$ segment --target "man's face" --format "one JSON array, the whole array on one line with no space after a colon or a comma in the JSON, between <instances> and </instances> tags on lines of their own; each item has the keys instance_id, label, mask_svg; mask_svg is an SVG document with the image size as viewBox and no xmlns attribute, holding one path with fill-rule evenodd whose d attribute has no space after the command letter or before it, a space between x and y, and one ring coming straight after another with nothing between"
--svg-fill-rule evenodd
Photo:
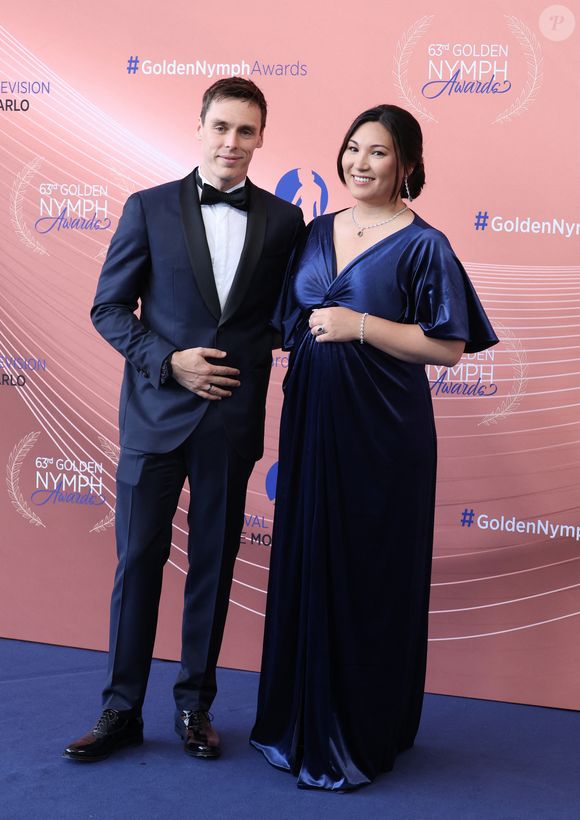
<instances>
[{"instance_id":1,"label":"man's face","mask_svg":"<svg viewBox=\"0 0 580 820\"><path fill-rule=\"evenodd\" d=\"M224 98L212 102L207 110L204 122L198 122L197 137L201 141L202 151L200 170L203 176L217 189L226 190L241 182L245 177L255 149L263 145L263 136L260 107L256 104L233 98Z\"/></svg>"}]
</instances>

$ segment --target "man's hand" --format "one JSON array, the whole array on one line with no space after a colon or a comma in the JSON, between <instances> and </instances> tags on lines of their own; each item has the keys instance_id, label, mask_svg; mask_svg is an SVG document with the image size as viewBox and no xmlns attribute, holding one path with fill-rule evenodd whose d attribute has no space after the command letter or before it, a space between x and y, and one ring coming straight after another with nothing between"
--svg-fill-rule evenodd
<instances>
[{"instance_id":1,"label":"man's hand","mask_svg":"<svg viewBox=\"0 0 580 820\"><path fill-rule=\"evenodd\" d=\"M217 349L198 347L174 352L171 357L170 361L173 377L179 384L202 398L210 400L218 400L232 395L231 389L238 387L241 383L235 377L239 375L239 370L230 367L216 365L207 361L208 358L224 358L228 353Z\"/></svg>"}]
</instances>

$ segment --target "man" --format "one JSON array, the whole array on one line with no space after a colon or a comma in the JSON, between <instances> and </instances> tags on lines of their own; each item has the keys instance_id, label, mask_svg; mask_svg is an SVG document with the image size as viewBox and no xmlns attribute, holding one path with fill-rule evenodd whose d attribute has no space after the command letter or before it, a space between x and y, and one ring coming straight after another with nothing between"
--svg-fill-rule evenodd
<instances>
[{"instance_id":1,"label":"man","mask_svg":"<svg viewBox=\"0 0 580 820\"><path fill-rule=\"evenodd\" d=\"M256 460L262 456L265 401L271 366L272 332L269 325L291 249L305 228L299 209L256 187L245 177L255 149L262 147L267 107L262 93L253 83L240 77L218 80L204 94L198 130L202 156L199 168L184 179L134 194L127 201L102 271L91 316L96 329L127 359L120 401L121 453L117 473L116 530L118 563L111 605L109 669L103 696L104 711L93 730L67 747L64 756L79 761L101 760L123 746L142 744L143 726L141 715L154 644L163 567L169 556L173 518L186 477L190 486L188 569L184 598L181 668L175 685L176 729L188 754L203 758L218 757L221 745L208 713L216 692L215 670L225 623L234 564L239 545L247 482Z\"/></svg>"}]
</instances>

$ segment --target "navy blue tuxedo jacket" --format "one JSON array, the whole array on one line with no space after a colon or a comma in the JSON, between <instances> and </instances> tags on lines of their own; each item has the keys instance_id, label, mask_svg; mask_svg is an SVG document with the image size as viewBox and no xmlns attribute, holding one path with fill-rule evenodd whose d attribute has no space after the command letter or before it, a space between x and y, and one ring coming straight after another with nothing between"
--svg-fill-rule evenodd
<instances>
[{"instance_id":1,"label":"navy blue tuxedo jacket","mask_svg":"<svg viewBox=\"0 0 580 820\"><path fill-rule=\"evenodd\" d=\"M102 270L91 315L96 330L126 358L119 413L121 445L143 452L168 452L182 443L198 425L209 403L170 379L161 385L160 373L163 360L175 350L206 346L227 351L227 358L215 362L240 369L241 386L233 390L232 396L219 402L227 437L240 455L253 460L262 456L266 392L270 375L273 332L269 324L278 297L290 253L305 228L300 209L251 184L246 237L240 261L223 313L220 308L193 172L183 179L130 195L124 208Z\"/></svg>"}]
</instances>

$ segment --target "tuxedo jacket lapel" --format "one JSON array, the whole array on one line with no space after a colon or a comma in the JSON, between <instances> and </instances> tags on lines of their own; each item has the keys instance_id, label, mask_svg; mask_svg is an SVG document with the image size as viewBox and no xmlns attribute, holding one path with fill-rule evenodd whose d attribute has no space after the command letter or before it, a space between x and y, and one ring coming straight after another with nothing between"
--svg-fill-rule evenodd
<instances>
[{"instance_id":1,"label":"tuxedo jacket lapel","mask_svg":"<svg viewBox=\"0 0 580 820\"><path fill-rule=\"evenodd\" d=\"M220 325L229 319L241 305L250 284L254 272L263 250L267 218L267 210L262 192L248 180L247 184L250 188L248 219L245 240L237 270L220 320Z\"/></svg>"},{"instance_id":2,"label":"tuxedo jacket lapel","mask_svg":"<svg viewBox=\"0 0 580 820\"><path fill-rule=\"evenodd\" d=\"M182 180L180 188L180 201L182 222L191 266L201 295L208 308L214 317L219 321L221 314L221 309L214 276L209 248L207 242L199 198L197 193L194 172ZM249 224L246 236L246 245L248 240Z\"/></svg>"}]
</instances>

